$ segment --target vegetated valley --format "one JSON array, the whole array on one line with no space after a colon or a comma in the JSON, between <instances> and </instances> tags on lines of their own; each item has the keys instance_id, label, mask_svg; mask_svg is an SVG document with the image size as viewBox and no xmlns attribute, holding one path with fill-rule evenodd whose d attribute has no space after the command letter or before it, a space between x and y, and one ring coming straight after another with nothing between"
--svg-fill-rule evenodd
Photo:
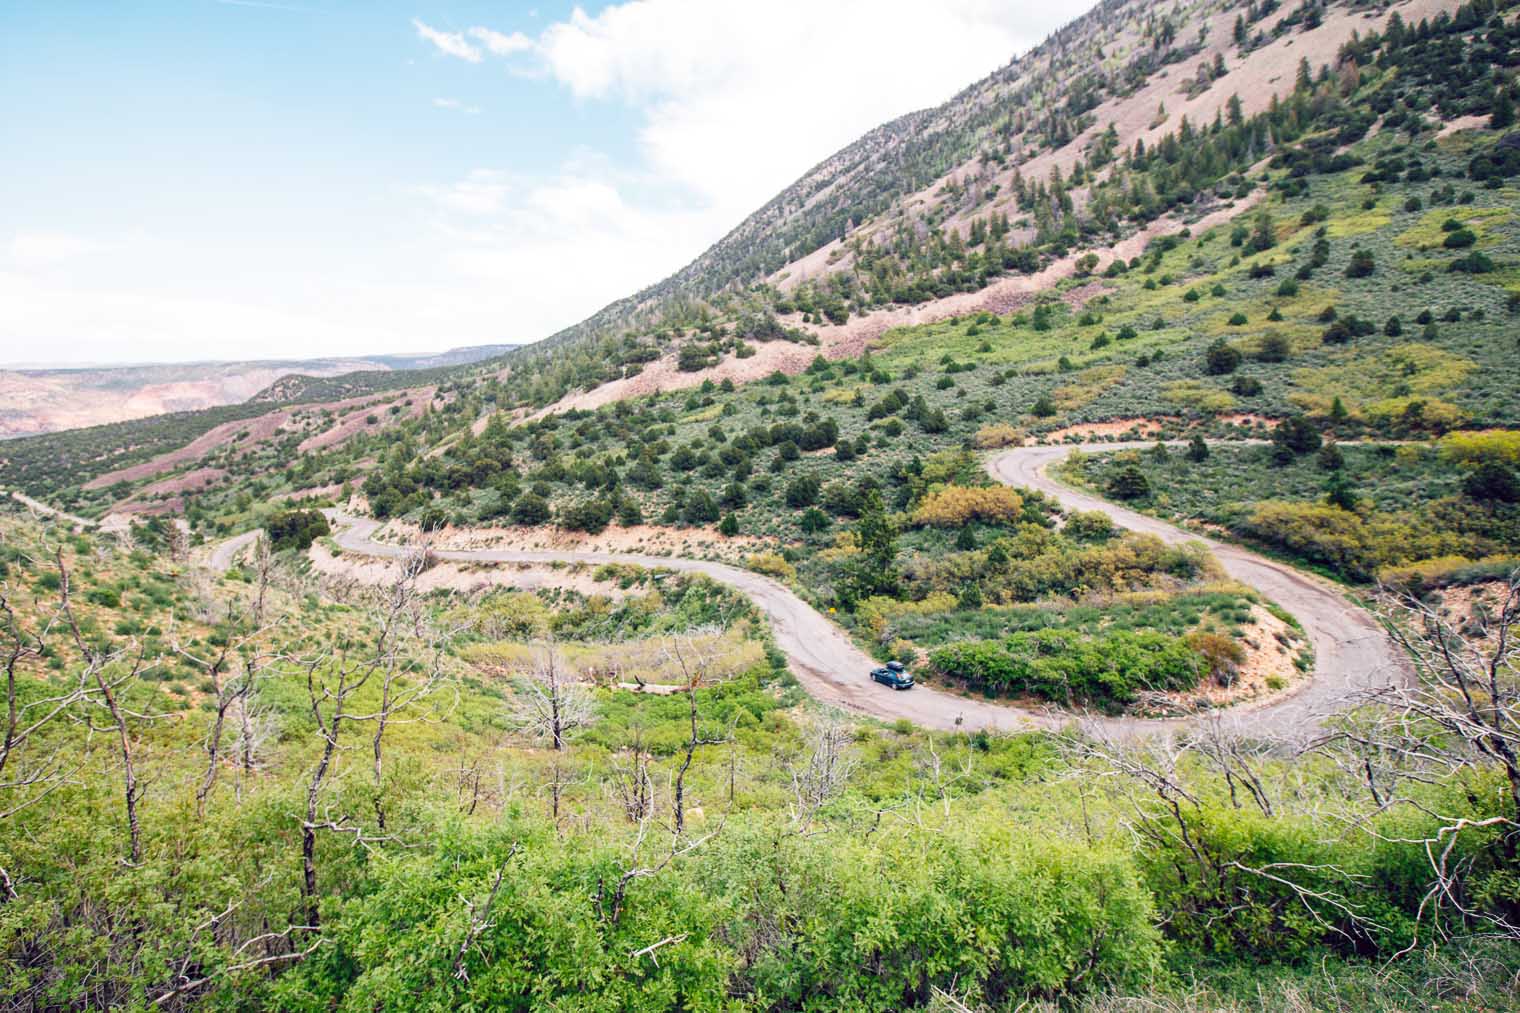
<instances>
[{"instance_id":1,"label":"vegetated valley","mask_svg":"<svg viewBox=\"0 0 1520 1013\"><path fill-rule=\"evenodd\" d=\"M1119 1010L1487 1010L1513 1007L1520 973L1520 225L1517 12L1505 3L1105 3L941 107L891 122L826 160L679 274L544 342L477 363L279 381L248 402L0 443L0 650L6 694L0 750L0 1004L17 1009ZM740 566L831 622L865 662L901 662L918 684L897 692L860 671L822 673L769 618L778 606L686 565L696 560ZM1336 615L1313 616L1228 574L1245 549ZM1334 671L1322 625L1342 639L1374 637L1392 660L1377 671ZM1011 715L1007 722L883 720L885 699ZM997 463L1065 444L1041 490L999 481ZM1325 713L1291 706L1329 679L1348 688ZM356 518L380 522L370 543L348 537Z\"/></svg>"}]
</instances>

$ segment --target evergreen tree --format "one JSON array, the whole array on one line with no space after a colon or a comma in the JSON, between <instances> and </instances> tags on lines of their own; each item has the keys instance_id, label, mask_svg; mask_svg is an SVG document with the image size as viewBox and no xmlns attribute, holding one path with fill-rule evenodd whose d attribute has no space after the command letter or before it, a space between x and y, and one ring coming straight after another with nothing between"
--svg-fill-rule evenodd
<instances>
[{"instance_id":1,"label":"evergreen tree","mask_svg":"<svg viewBox=\"0 0 1520 1013\"><path fill-rule=\"evenodd\" d=\"M1342 471L1333 473L1326 487L1326 500L1327 504L1349 511L1355 511L1358 504L1358 498L1349 480Z\"/></svg>"},{"instance_id":2,"label":"evergreen tree","mask_svg":"<svg viewBox=\"0 0 1520 1013\"><path fill-rule=\"evenodd\" d=\"M895 535L879 491L872 490L866 494L854 531L860 550L846 571L843 592L848 604L873 595L895 595L898 585Z\"/></svg>"},{"instance_id":3,"label":"evergreen tree","mask_svg":"<svg viewBox=\"0 0 1520 1013\"><path fill-rule=\"evenodd\" d=\"M1497 130L1509 128L1515 121L1515 114L1514 103L1506 89L1501 88L1496 91L1492 106L1489 128Z\"/></svg>"},{"instance_id":4,"label":"evergreen tree","mask_svg":"<svg viewBox=\"0 0 1520 1013\"><path fill-rule=\"evenodd\" d=\"M1130 464L1124 466L1111 477L1106 487L1109 495L1116 499L1131 500L1149 497L1151 489L1148 480L1136 465Z\"/></svg>"},{"instance_id":5,"label":"evergreen tree","mask_svg":"<svg viewBox=\"0 0 1520 1013\"><path fill-rule=\"evenodd\" d=\"M1265 208L1257 213L1254 226L1247 244L1247 249L1252 252L1262 252L1275 246L1277 242L1272 218Z\"/></svg>"}]
</instances>

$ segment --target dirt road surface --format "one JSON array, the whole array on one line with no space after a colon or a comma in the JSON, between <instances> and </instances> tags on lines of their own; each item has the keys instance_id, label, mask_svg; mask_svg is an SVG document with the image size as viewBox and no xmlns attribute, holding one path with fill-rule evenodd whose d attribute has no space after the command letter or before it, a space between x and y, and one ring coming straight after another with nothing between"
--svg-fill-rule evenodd
<instances>
[{"instance_id":1,"label":"dirt road surface","mask_svg":"<svg viewBox=\"0 0 1520 1013\"><path fill-rule=\"evenodd\" d=\"M1312 675L1285 693L1212 714L1176 719L1116 718L1073 714L1057 710L1037 711L956 694L922 685L908 691L895 691L872 682L867 673L876 663L849 640L841 629L776 580L727 564L702 560L624 553L504 550L434 550L438 559L471 563L623 563L705 574L747 595L770 620L777 643L803 687L818 700L856 714L943 730L1060 728L1079 721L1090 732L1116 737L1183 731L1211 720L1238 731L1295 740L1311 736L1324 718L1368 690L1407 677L1407 671L1390 640L1371 617L1351 604L1333 585L1239 547L1203 537L1056 483L1046 472L1049 465L1066 457L1072 446L1016 448L988 458L988 472L1003 482L1040 489L1070 509L1103 510L1123 527L1154 534L1170 543L1201 541L1212 550L1229 576L1254 588L1301 620L1317 660ZM347 552L394 559L409 549L375 540L378 521L327 511L336 524L335 541ZM212 569L226 569L251 536L244 535L220 544L209 558ZM1106 452L1152 444L1110 443L1087 448Z\"/></svg>"},{"instance_id":2,"label":"dirt road surface","mask_svg":"<svg viewBox=\"0 0 1520 1013\"><path fill-rule=\"evenodd\" d=\"M246 548L254 543L262 533L262 529L255 529L232 537L216 544L208 555L206 564L213 572L222 573L230 569L239 554Z\"/></svg>"}]
</instances>

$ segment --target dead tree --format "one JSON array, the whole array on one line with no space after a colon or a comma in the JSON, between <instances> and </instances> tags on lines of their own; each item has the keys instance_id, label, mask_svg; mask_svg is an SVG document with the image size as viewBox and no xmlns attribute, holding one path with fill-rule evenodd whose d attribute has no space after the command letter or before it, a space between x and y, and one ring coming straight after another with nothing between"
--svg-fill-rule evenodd
<instances>
[{"instance_id":1,"label":"dead tree","mask_svg":"<svg viewBox=\"0 0 1520 1013\"><path fill-rule=\"evenodd\" d=\"M1121 808L1120 825L1129 830L1139 847L1169 859L1180 885L1197 898L1190 909L1180 909L1168 915L1169 920L1184 912L1211 922L1247 905L1254 883L1283 890L1282 904L1292 904L1304 910L1322 930L1351 939L1355 933L1366 935L1379 928L1355 899L1361 877L1335 865L1290 862L1248 863L1221 851L1203 837L1208 756L1195 743L1165 738L1117 744L1106 740L1091 728L1086 735L1068 736L1063 742L1076 776L1088 778L1108 787ZM1190 767L1205 785L1195 787L1184 772L1192 758L1204 761ZM1344 888L1327 885L1321 880L1340 880Z\"/></svg>"},{"instance_id":2,"label":"dead tree","mask_svg":"<svg viewBox=\"0 0 1520 1013\"><path fill-rule=\"evenodd\" d=\"M427 616L416 580L429 566L427 549L420 549L406 555L397 579L388 586L377 607L372 610L372 622L379 629L380 703L371 717L375 727L372 739L372 767L375 793L374 804L378 825L384 830L385 814L382 798L384 736L392 724L404 720L398 716L432 695L445 681L444 654L453 634L434 625Z\"/></svg>"},{"instance_id":3,"label":"dead tree","mask_svg":"<svg viewBox=\"0 0 1520 1013\"><path fill-rule=\"evenodd\" d=\"M950 765L940 754L933 735L924 736L924 746L916 760L920 775L916 780L920 786L915 801L915 807L923 805L923 787L932 787L935 798L940 804L944 818L948 819L956 784L970 780L974 775L973 759L968 755L958 767Z\"/></svg>"},{"instance_id":4,"label":"dead tree","mask_svg":"<svg viewBox=\"0 0 1520 1013\"><path fill-rule=\"evenodd\" d=\"M520 691L513 696L514 722L521 730L535 738L546 740L554 750L561 751L565 748L566 734L571 730L591 723L595 716L594 700L586 687L565 664L556 644L549 640L535 647L533 663L523 673Z\"/></svg>"},{"instance_id":5,"label":"dead tree","mask_svg":"<svg viewBox=\"0 0 1520 1013\"><path fill-rule=\"evenodd\" d=\"M670 846L658 860L646 861L643 856L652 820L652 814L639 823L636 835L630 847L630 859L609 893L605 880L599 879L592 899L600 919L610 924L616 924L624 908L629 888L638 879L656 876L678 859L695 851L722 832L724 823L720 822L714 830L699 838L688 838L678 831L671 834Z\"/></svg>"},{"instance_id":6,"label":"dead tree","mask_svg":"<svg viewBox=\"0 0 1520 1013\"><path fill-rule=\"evenodd\" d=\"M1361 764L1368 789L1379 811L1408 804L1435 818L1435 829L1414 843L1425 851L1432 879L1420 903L1416 925L1439 921L1443 911L1492 935L1520 941L1520 905L1510 904L1499 909L1479 909L1468 899L1464 884L1465 864L1454 857L1464 834L1499 831L1495 844L1510 863L1520 849L1520 637L1520 570L1505 580L1492 601L1479 601L1467 616L1453 615L1433 601L1384 589L1379 608L1388 630L1413 661L1416 677L1412 682L1395 684L1368 695L1370 705L1338 725L1324 745ZM1503 777L1507 796L1500 813L1482 818L1431 811L1428 804L1404 797L1397 790L1400 781L1436 782L1467 770L1489 770ZM1362 827L1376 833L1366 820Z\"/></svg>"},{"instance_id":7,"label":"dead tree","mask_svg":"<svg viewBox=\"0 0 1520 1013\"><path fill-rule=\"evenodd\" d=\"M207 760L205 771L196 790L196 810L198 819L204 817L206 804L215 786L223 758L222 744L228 715L236 706L246 749L248 728L247 702L258 676L269 659L261 652L259 642L272 626L249 628L254 613L245 614L234 604L229 605L222 626L222 642L214 653L198 653L175 643L175 651L204 672L211 687L213 711L211 725L204 744ZM240 677L233 674L233 670L240 670Z\"/></svg>"},{"instance_id":8,"label":"dead tree","mask_svg":"<svg viewBox=\"0 0 1520 1013\"><path fill-rule=\"evenodd\" d=\"M491 917L508 865L520 848L515 841L499 866L492 886L478 914L473 901L465 901L468 918L468 925L456 953L452 976L457 980L469 984L469 976L466 962L469 952L481 935L490 930L493 925Z\"/></svg>"},{"instance_id":9,"label":"dead tree","mask_svg":"<svg viewBox=\"0 0 1520 1013\"><path fill-rule=\"evenodd\" d=\"M376 788L373 804L379 826L383 833L385 813L380 791L384 732L402 712L420 703L444 682L443 642L428 625L414 581L425 567L420 554L414 554L418 562L404 565L400 577L383 593L379 605L369 612L375 635L373 645L348 645L309 657L302 662L309 702L321 743L321 752L308 780L302 832L303 895L306 905L306 925L318 926L316 843L319 830L351 835L356 845L365 847L386 837L369 834L346 816L322 818L321 796L333 769L346 725L369 722L376 728L371 747ZM381 699L374 710L358 710L352 706L357 693L378 682Z\"/></svg>"},{"instance_id":10,"label":"dead tree","mask_svg":"<svg viewBox=\"0 0 1520 1013\"><path fill-rule=\"evenodd\" d=\"M724 739L709 739L701 737L699 730L698 690L715 681L718 652L715 646L718 630L706 629L673 636L664 644L663 654L665 662L681 674L680 691L687 699L689 724L681 761L675 773L672 791L673 824L677 836L685 830L685 780L693 762L695 752L699 746L720 744Z\"/></svg>"},{"instance_id":11,"label":"dead tree","mask_svg":"<svg viewBox=\"0 0 1520 1013\"><path fill-rule=\"evenodd\" d=\"M1452 770L1471 765L1497 768L1507 780L1509 794L1507 820L1520 829L1520 570L1510 576L1496 603L1475 607L1471 615L1456 620L1438 607L1411 595L1384 594L1381 611L1393 636L1414 661L1418 677L1414 684L1390 686L1376 696L1393 727L1402 732L1429 729L1416 739L1423 758L1435 757Z\"/></svg>"},{"instance_id":12,"label":"dead tree","mask_svg":"<svg viewBox=\"0 0 1520 1013\"><path fill-rule=\"evenodd\" d=\"M63 769L64 751L52 750L35 759L28 755L32 740L43 738L49 728L66 717L90 692L90 673L82 667L72 683L37 698L24 701L17 683L20 667L42 657L53 622L47 621L40 630L28 629L16 613L8 587L0 583L0 660L5 676L5 719L3 736L0 740L0 819L0 824L50 794L69 773ZM16 886L8 871L0 865L0 903L17 898Z\"/></svg>"},{"instance_id":13,"label":"dead tree","mask_svg":"<svg viewBox=\"0 0 1520 1013\"><path fill-rule=\"evenodd\" d=\"M137 774L134 744L128 723L128 717L141 718L145 716L131 712L122 704L117 692L136 681L146 660L144 652L133 642L114 648L106 648L91 643L82 630L73 607L70 575L63 558L62 549L57 548L54 557L60 580L60 606L66 624L84 664L84 676L93 683L92 699L103 706L110 718L110 728L115 735L122 764L124 805L128 829L128 863L135 866L141 863L142 851L139 805L143 789ZM112 675L124 661L128 666L125 673Z\"/></svg>"},{"instance_id":14,"label":"dead tree","mask_svg":"<svg viewBox=\"0 0 1520 1013\"><path fill-rule=\"evenodd\" d=\"M836 718L826 717L814 721L806 733L806 750L799 763L791 764L790 775L792 783L792 831L798 834L807 834L820 809L842 793L858 763L854 747L854 730Z\"/></svg>"},{"instance_id":15,"label":"dead tree","mask_svg":"<svg viewBox=\"0 0 1520 1013\"><path fill-rule=\"evenodd\" d=\"M323 655L307 660L304 664L308 697L318 733L322 741L322 750L308 780L302 834L303 897L306 905L306 924L314 928L320 925L320 916L317 891L316 832L326 824L318 820L322 791L333 766L345 722L359 719L347 709L353 694L364 687L376 670L373 664L354 661L343 655L334 658Z\"/></svg>"},{"instance_id":16,"label":"dead tree","mask_svg":"<svg viewBox=\"0 0 1520 1013\"><path fill-rule=\"evenodd\" d=\"M640 824L651 815L654 805L654 784L650 772L650 756L642 744L642 730L635 727L633 742L611 761L612 785L624 814L631 823Z\"/></svg>"}]
</instances>

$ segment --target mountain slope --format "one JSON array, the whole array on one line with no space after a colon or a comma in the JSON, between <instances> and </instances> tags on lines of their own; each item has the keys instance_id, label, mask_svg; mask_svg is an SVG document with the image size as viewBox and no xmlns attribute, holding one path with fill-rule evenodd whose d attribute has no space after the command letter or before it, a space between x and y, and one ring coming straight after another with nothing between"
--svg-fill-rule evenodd
<instances>
[{"instance_id":1,"label":"mountain slope","mask_svg":"<svg viewBox=\"0 0 1520 1013\"><path fill-rule=\"evenodd\" d=\"M1244 172L1272 151L1274 139L1264 126L1238 147L1180 167L1169 152L1164 172L1128 163L1127 155L1181 143L1216 118L1250 118L1294 91L1300 60L1313 68L1341 66L1342 48L1396 16L1409 25L1456 10L1454 0L1417 0L1395 5L1189 2L1170 4L1108 0L1033 50L934 109L913 113L876 129L810 171L681 271L531 348L520 360L536 380L519 388L532 404L641 374L661 363L660 375L624 384L616 391L569 402L590 407L619 397L700 382L689 375L757 346L764 363L730 364L725 373L739 380L765 374L773 364L793 373L810 357L770 347L779 338L854 353L890 327L985 308L1005 313L1006 299L983 307L952 296L984 290L1002 279L1015 290L1046 288L1046 281L1021 282L1086 249L1102 249L1163 219L1196 217L1213 200L1212 185Z\"/></svg>"}]
</instances>

